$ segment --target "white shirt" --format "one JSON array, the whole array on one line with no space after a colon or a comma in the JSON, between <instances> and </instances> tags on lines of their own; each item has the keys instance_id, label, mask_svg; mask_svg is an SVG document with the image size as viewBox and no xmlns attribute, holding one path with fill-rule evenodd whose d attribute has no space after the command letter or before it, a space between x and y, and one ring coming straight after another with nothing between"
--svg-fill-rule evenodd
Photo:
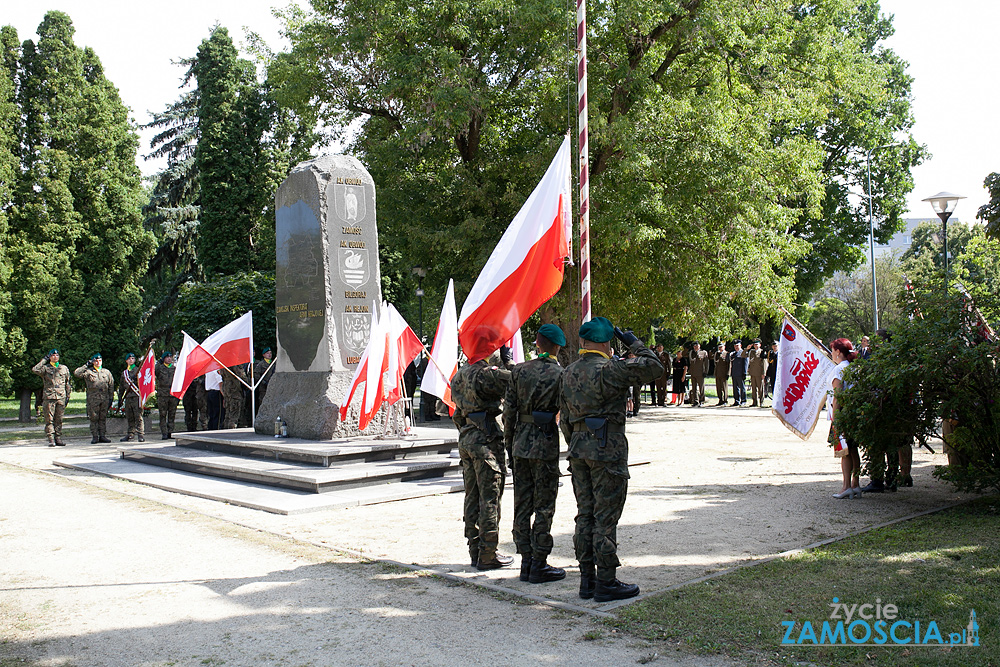
<instances>
[{"instance_id":1,"label":"white shirt","mask_svg":"<svg viewBox=\"0 0 1000 667\"><path fill-rule=\"evenodd\" d=\"M221 390L222 381L221 376L221 371L215 370L206 374L206 391L215 390Z\"/></svg>"}]
</instances>

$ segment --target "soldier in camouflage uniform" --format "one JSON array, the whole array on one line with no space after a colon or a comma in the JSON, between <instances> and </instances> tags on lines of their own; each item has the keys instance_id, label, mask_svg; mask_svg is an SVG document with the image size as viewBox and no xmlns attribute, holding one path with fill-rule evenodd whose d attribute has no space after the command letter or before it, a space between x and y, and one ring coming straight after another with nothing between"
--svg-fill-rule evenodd
<instances>
[{"instance_id":1,"label":"soldier in camouflage uniform","mask_svg":"<svg viewBox=\"0 0 1000 667\"><path fill-rule=\"evenodd\" d=\"M255 392L255 407L258 411L266 393L273 371L269 372L272 361L273 353L270 347L265 347L262 353L262 360L256 363L254 367L254 381L258 383ZM407 396L412 396L412 393L408 393Z\"/></svg>"},{"instance_id":2,"label":"soldier in camouflage uniform","mask_svg":"<svg viewBox=\"0 0 1000 667\"><path fill-rule=\"evenodd\" d=\"M222 393L224 398L225 422L223 429L236 429L241 418L244 405L244 385L241 380L249 384L249 380L244 370L245 364L237 364L222 372Z\"/></svg>"},{"instance_id":3,"label":"soldier in camouflage uniform","mask_svg":"<svg viewBox=\"0 0 1000 667\"><path fill-rule=\"evenodd\" d=\"M455 404L453 420L459 430L459 448L465 492L464 513L465 532L472 564L480 570L490 570L506 566L513 562L513 557L498 553L500 502L506 478L506 457L503 434L496 422L496 417L501 414L500 403L506 392L511 376L510 371L496 367L500 355L495 354L490 360L484 359L464 366L457 371L451 382L452 398Z\"/></svg>"},{"instance_id":4,"label":"soldier in camouflage uniform","mask_svg":"<svg viewBox=\"0 0 1000 667\"><path fill-rule=\"evenodd\" d=\"M207 430L207 400L204 376L199 376L192 381L184 395L182 400L185 416L185 427L187 431L192 432L199 430Z\"/></svg>"},{"instance_id":5,"label":"soldier in camouflage uniform","mask_svg":"<svg viewBox=\"0 0 1000 667\"><path fill-rule=\"evenodd\" d=\"M520 580L537 584L566 578L565 570L550 566L546 562L553 546L551 528L558 488L559 439L556 422L558 409L560 377L563 370L557 360L558 352L567 343L562 330L554 324L544 324L539 330L535 341L540 353L538 358L513 367L504 402L504 438L506 450L513 452L512 465L514 476L514 511L513 536L521 561Z\"/></svg>"},{"instance_id":6,"label":"soldier in camouflage uniform","mask_svg":"<svg viewBox=\"0 0 1000 667\"><path fill-rule=\"evenodd\" d=\"M62 436L62 420L65 409L72 392L70 373L67 367L59 363L60 355L58 349L53 349L37 364L31 370L43 378L43 411L45 419L45 431L49 447L65 446Z\"/></svg>"},{"instance_id":7,"label":"soldier in camouflage uniform","mask_svg":"<svg viewBox=\"0 0 1000 667\"><path fill-rule=\"evenodd\" d=\"M154 370L161 439L166 440L172 438L176 415L176 411L179 400L170 393L175 371L173 352L165 351L156 365Z\"/></svg>"},{"instance_id":8,"label":"soldier in camouflage uniform","mask_svg":"<svg viewBox=\"0 0 1000 667\"><path fill-rule=\"evenodd\" d=\"M98 353L93 355L88 363L74 370L74 377L85 379L87 395L87 410L92 438L92 444L101 443L110 443L106 436L106 430L107 416L113 400L115 383L111 372L102 367L102 355Z\"/></svg>"},{"instance_id":9,"label":"soldier in camouflage uniform","mask_svg":"<svg viewBox=\"0 0 1000 667\"><path fill-rule=\"evenodd\" d=\"M662 374L663 368L655 354L630 333L615 329L607 319L598 317L581 325L579 333L582 346L579 359L567 367L563 374L560 402L560 427L569 444L569 464L578 508L574 544L581 571L580 597L600 602L633 597L639 593L638 585L621 583L615 576L618 565L616 529L625 503L629 474L627 466L628 444L625 434L625 390L634 384L651 380ZM635 356L627 360L610 358L612 336L617 336Z\"/></svg>"},{"instance_id":10,"label":"soldier in camouflage uniform","mask_svg":"<svg viewBox=\"0 0 1000 667\"><path fill-rule=\"evenodd\" d=\"M119 386L119 404L124 404L124 410L128 425L126 435L119 441L124 442L131 441L135 436L139 442L144 442L144 432L143 407L140 403L140 393L138 385L138 379L140 367L136 365L136 356L132 353L128 353L125 360L126 367L122 375L122 381Z\"/></svg>"}]
</instances>

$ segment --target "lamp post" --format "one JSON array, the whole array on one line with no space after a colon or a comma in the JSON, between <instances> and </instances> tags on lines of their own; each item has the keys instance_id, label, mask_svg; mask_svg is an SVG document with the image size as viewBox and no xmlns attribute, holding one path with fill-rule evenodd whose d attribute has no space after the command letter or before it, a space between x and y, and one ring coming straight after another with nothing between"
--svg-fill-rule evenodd
<instances>
[{"instance_id":1,"label":"lamp post","mask_svg":"<svg viewBox=\"0 0 1000 667\"><path fill-rule=\"evenodd\" d=\"M422 278L427 275L427 270L420 265L413 267L412 272L417 278L418 282L418 287L416 291L416 296L418 297L419 309L419 324L418 328L420 341L423 342L423 320L422 301L424 294L422 287Z\"/></svg>"},{"instance_id":2,"label":"lamp post","mask_svg":"<svg viewBox=\"0 0 1000 667\"><path fill-rule=\"evenodd\" d=\"M870 234L869 243L872 285L873 319L874 327L873 331L878 331L879 327L879 320L876 277L874 250L873 198L872 192L871 169L871 156L876 151L894 146L901 145L896 143L892 143L875 147L866 152L867 172L867 194L869 213Z\"/></svg>"},{"instance_id":3,"label":"lamp post","mask_svg":"<svg viewBox=\"0 0 1000 667\"><path fill-rule=\"evenodd\" d=\"M963 196L957 195L947 192L941 192L931 197L926 198L922 201L929 201L936 214L942 219L944 240L943 244L944 256L944 268L946 287L949 274L948 239L947 228L947 224L949 219L956 208L958 200L966 198Z\"/></svg>"}]
</instances>

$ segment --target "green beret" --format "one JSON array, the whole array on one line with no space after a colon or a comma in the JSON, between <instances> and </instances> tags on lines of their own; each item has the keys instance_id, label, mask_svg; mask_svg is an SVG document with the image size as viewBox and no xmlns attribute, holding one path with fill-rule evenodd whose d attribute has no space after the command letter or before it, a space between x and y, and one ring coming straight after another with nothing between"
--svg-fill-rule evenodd
<instances>
[{"instance_id":1,"label":"green beret","mask_svg":"<svg viewBox=\"0 0 1000 667\"><path fill-rule=\"evenodd\" d=\"M610 341L614 335L614 331L613 326L608 319L601 317L596 317L580 326L579 335L582 339L598 343L604 343Z\"/></svg>"},{"instance_id":2,"label":"green beret","mask_svg":"<svg viewBox=\"0 0 1000 667\"><path fill-rule=\"evenodd\" d=\"M125 359L127 362L128 358L136 358L136 356L134 353L130 352L125 355Z\"/></svg>"},{"instance_id":3,"label":"green beret","mask_svg":"<svg viewBox=\"0 0 1000 667\"><path fill-rule=\"evenodd\" d=\"M161 357L161 361L165 360L168 356L173 356L173 354L170 350L166 350L162 353Z\"/></svg>"},{"instance_id":4,"label":"green beret","mask_svg":"<svg viewBox=\"0 0 1000 667\"><path fill-rule=\"evenodd\" d=\"M554 344L563 347L565 346L567 342L564 334L560 327L554 324L543 324L538 331L538 335L542 336Z\"/></svg>"},{"instance_id":5,"label":"green beret","mask_svg":"<svg viewBox=\"0 0 1000 667\"><path fill-rule=\"evenodd\" d=\"M53 355L60 354L59 350L57 349L53 349L48 352L49 356Z\"/></svg>"},{"instance_id":6,"label":"green beret","mask_svg":"<svg viewBox=\"0 0 1000 667\"><path fill-rule=\"evenodd\" d=\"M95 353L91 358L90 360L93 361L98 359L102 359L102 355L99 353Z\"/></svg>"},{"instance_id":7,"label":"green beret","mask_svg":"<svg viewBox=\"0 0 1000 667\"><path fill-rule=\"evenodd\" d=\"M262 350L262 354L269 352L273 351L272 350L270 347L266 347Z\"/></svg>"}]
</instances>

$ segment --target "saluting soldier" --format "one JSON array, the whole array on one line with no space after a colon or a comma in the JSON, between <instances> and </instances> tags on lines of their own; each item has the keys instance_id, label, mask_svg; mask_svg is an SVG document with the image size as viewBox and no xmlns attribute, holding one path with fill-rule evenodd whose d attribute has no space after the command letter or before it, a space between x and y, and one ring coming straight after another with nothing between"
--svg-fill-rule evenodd
<instances>
[{"instance_id":1,"label":"saluting soldier","mask_svg":"<svg viewBox=\"0 0 1000 667\"><path fill-rule=\"evenodd\" d=\"M60 355L58 349L52 349L41 361L31 369L34 373L42 377L43 383L42 395L43 399L43 412L45 420L45 431L49 447L65 446L62 436L62 421L65 409L72 392L72 385L68 368L60 364Z\"/></svg>"},{"instance_id":2,"label":"saluting soldier","mask_svg":"<svg viewBox=\"0 0 1000 667\"><path fill-rule=\"evenodd\" d=\"M102 366L102 357L101 353L95 353L85 365L78 368L74 371L74 376L82 379L86 382L87 402L87 410L92 438L91 444L102 443L110 443L106 436L107 415L114 397L115 382L112 373Z\"/></svg>"},{"instance_id":3,"label":"saluting soldier","mask_svg":"<svg viewBox=\"0 0 1000 667\"><path fill-rule=\"evenodd\" d=\"M170 393L176 369L174 365L174 357L172 352L164 351L154 370L159 418L159 425L162 440L170 439L173 432L177 407L179 400Z\"/></svg>"},{"instance_id":4,"label":"saluting soldier","mask_svg":"<svg viewBox=\"0 0 1000 667\"><path fill-rule=\"evenodd\" d=\"M717 406L727 405L728 400L728 382L730 366L729 356L725 348L725 343L720 342L713 358L715 365L715 379L718 398Z\"/></svg>"},{"instance_id":5,"label":"saluting soldier","mask_svg":"<svg viewBox=\"0 0 1000 667\"><path fill-rule=\"evenodd\" d=\"M663 368L656 356L632 334L615 328L604 317L596 317L581 326L579 332L582 347L579 358L563 372L560 402L560 427L569 444L569 463L578 510L574 542L581 573L580 597L600 602L633 597L639 593L638 585L623 583L616 578L616 570L620 563L617 554L617 526L626 500L628 473L628 442L625 436L625 417L624 390L637 382L646 382L662 374ZM628 360L610 358L612 336L616 336L636 355Z\"/></svg>"},{"instance_id":6,"label":"saluting soldier","mask_svg":"<svg viewBox=\"0 0 1000 667\"><path fill-rule=\"evenodd\" d=\"M746 353L748 360L748 372L751 379L752 407L763 406L764 395L763 382L764 377L767 367L767 353L761 347L761 343L760 339L755 339L750 348Z\"/></svg>"},{"instance_id":7,"label":"saluting soldier","mask_svg":"<svg viewBox=\"0 0 1000 667\"><path fill-rule=\"evenodd\" d=\"M459 430L459 448L465 493L463 517L471 564L479 570L491 570L511 565L514 557L498 553L500 509L500 503L506 476L506 453L504 447L504 435L496 423L496 417L501 414L500 402L506 393L512 372L498 367L500 360L499 353L494 353L493 357L462 366L454 376L451 384L452 398L455 404L453 420Z\"/></svg>"},{"instance_id":8,"label":"saluting soldier","mask_svg":"<svg viewBox=\"0 0 1000 667\"><path fill-rule=\"evenodd\" d=\"M119 440L126 443L136 437L139 442L144 442L144 432L143 407L140 403L140 391L138 385L138 377L140 369L136 362L136 354L128 353L125 360L126 367L122 374L122 381L119 386L119 404L123 403L128 425L126 435Z\"/></svg>"},{"instance_id":9,"label":"saluting soldier","mask_svg":"<svg viewBox=\"0 0 1000 667\"><path fill-rule=\"evenodd\" d=\"M536 345L539 351L538 358L512 367L504 403L504 441L506 450L513 452L514 490L513 538L521 559L520 580L536 584L564 579L566 570L546 564L553 547L551 528L555 508L559 476L559 439L556 421L559 404L560 377L563 370L557 359L559 351L566 345L565 335L556 324L544 324L538 330Z\"/></svg>"},{"instance_id":10,"label":"saluting soldier","mask_svg":"<svg viewBox=\"0 0 1000 667\"><path fill-rule=\"evenodd\" d=\"M238 364L227 368L231 372L222 372L222 394L224 399L225 417L225 423L223 428L228 429L236 428L241 418L244 404L244 383L250 382L244 370L245 364Z\"/></svg>"},{"instance_id":11,"label":"saluting soldier","mask_svg":"<svg viewBox=\"0 0 1000 667\"><path fill-rule=\"evenodd\" d=\"M730 371L733 388L734 407L744 406L746 402L746 394L745 381L748 365L746 354L742 349L742 344L740 340L733 341L734 350L729 353Z\"/></svg>"},{"instance_id":12,"label":"saluting soldier","mask_svg":"<svg viewBox=\"0 0 1000 667\"><path fill-rule=\"evenodd\" d=\"M692 406L699 407L703 405L705 401L705 376L709 370L709 360L707 351L700 350L700 343L696 341L692 344L692 349L689 355L689 371L692 381Z\"/></svg>"}]
</instances>

